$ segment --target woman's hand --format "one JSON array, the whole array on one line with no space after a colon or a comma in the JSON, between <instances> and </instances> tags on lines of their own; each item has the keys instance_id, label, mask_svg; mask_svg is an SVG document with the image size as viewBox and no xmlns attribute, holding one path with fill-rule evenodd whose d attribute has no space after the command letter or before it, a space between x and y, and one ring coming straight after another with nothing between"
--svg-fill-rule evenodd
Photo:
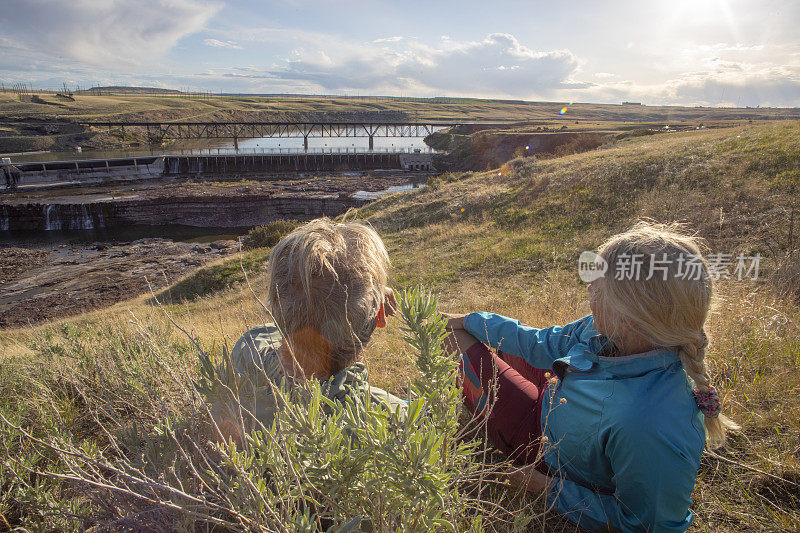
<instances>
[{"instance_id":1,"label":"woman's hand","mask_svg":"<svg viewBox=\"0 0 800 533\"><path fill-rule=\"evenodd\" d=\"M466 315L464 314L457 314L441 313L444 317L448 318L447 329L452 331L457 330L464 330L464 324L463 320Z\"/></svg>"},{"instance_id":2,"label":"woman's hand","mask_svg":"<svg viewBox=\"0 0 800 533\"><path fill-rule=\"evenodd\" d=\"M519 488L529 492L538 493L543 493L550 489L552 478L549 477L535 469L533 465L529 465L521 468L508 475L509 482L512 487Z\"/></svg>"}]
</instances>

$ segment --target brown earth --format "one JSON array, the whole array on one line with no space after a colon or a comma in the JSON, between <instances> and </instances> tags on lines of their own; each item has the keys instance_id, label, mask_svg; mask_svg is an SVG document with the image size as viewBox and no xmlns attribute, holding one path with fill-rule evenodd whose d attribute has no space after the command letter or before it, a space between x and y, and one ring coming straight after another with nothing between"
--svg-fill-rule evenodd
<instances>
[{"instance_id":1,"label":"brown earth","mask_svg":"<svg viewBox=\"0 0 800 533\"><path fill-rule=\"evenodd\" d=\"M167 286L209 261L228 255L238 250L236 241L219 241L208 244L174 242L168 239L142 239L129 243L70 245L25 248L0 245L0 327L18 327L102 308ZM306 200L310 210L323 209L332 202L349 200L356 191L378 192L393 186L408 183L410 175L400 172L303 175L271 181L241 180L237 181L163 180L147 183L132 183L93 188L19 191L3 195L2 204L13 205L101 203L111 201L126 205L134 202L163 210L165 216L176 214L189 203L200 212L222 204L243 222L239 226L248 226L249 212L235 207L240 203L256 205L271 201ZM326 213L313 211L300 218L312 218ZM319 205L313 204L313 199L321 199Z\"/></svg>"},{"instance_id":2,"label":"brown earth","mask_svg":"<svg viewBox=\"0 0 800 533\"><path fill-rule=\"evenodd\" d=\"M0 265L3 273L0 282L0 327L18 327L107 307L121 301L162 288L209 261L224 257L238 250L237 241L218 241L207 244L174 242L167 239L143 239L128 244L79 247L57 246L49 250L29 250L18 248L0 248Z\"/></svg>"},{"instance_id":3,"label":"brown earth","mask_svg":"<svg viewBox=\"0 0 800 533\"><path fill-rule=\"evenodd\" d=\"M81 227L124 228L132 225L158 227L177 225L204 228L247 228L283 219L307 220L321 216L338 216L349 209L364 206L370 199L352 194L360 190L375 193L396 185L408 184L410 174L377 171L369 174L353 173L293 177L269 181L242 180L225 182L213 181L160 180L153 182L81 189L24 191L7 194L0 202L0 217L4 217L3 225L14 231L33 231L45 229L77 229ZM424 180L428 175L416 175L414 180Z\"/></svg>"}]
</instances>

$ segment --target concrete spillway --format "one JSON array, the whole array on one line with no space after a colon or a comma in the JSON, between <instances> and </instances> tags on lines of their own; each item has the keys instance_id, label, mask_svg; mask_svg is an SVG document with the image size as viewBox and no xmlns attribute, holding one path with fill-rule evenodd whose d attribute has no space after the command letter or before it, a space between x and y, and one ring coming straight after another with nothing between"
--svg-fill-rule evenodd
<instances>
[{"instance_id":1,"label":"concrete spillway","mask_svg":"<svg viewBox=\"0 0 800 533\"><path fill-rule=\"evenodd\" d=\"M64 161L13 163L14 167L20 171L19 185L49 185L62 183L95 184L116 180L133 180L182 175L223 175L255 173L345 171L364 171L386 169L431 170L431 154L387 152L335 152L324 153L246 154L214 155L172 155Z\"/></svg>"},{"instance_id":2,"label":"concrete spillway","mask_svg":"<svg viewBox=\"0 0 800 533\"><path fill-rule=\"evenodd\" d=\"M164 158L160 156L137 157L56 161L13 163L14 167L19 170L21 174L18 185L45 185L69 182L87 183L88 184L117 179L146 179L163 175L164 166Z\"/></svg>"},{"instance_id":3,"label":"concrete spillway","mask_svg":"<svg viewBox=\"0 0 800 533\"><path fill-rule=\"evenodd\" d=\"M240 173L257 172L330 171L394 169L401 169L401 153L291 153L289 154L255 154L184 156L165 156L164 161L164 175Z\"/></svg>"}]
</instances>

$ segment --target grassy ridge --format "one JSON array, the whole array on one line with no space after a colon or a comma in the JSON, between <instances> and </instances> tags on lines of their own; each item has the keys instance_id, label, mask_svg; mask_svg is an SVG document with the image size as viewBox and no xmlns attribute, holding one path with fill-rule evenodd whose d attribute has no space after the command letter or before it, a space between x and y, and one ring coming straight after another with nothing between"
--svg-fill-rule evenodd
<instances>
[{"instance_id":1,"label":"grassy ridge","mask_svg":"<svg viewBox=\"0 0 800 533\"><path fill-rule=\"evenodd\" d=\"M79 145L85 148L119 148L134 144L144 145L162 140L149 138L142 128L127 128L123 139L122 131L86 130L74 122L89 121L217 121L347 120L476 122L519 123L511 130L515 133L530 133L541 130L552 131L628 132L639 129L660 128L670 124L682 127L731 125L757 121L800 118L800 111L793 108L762 108L756 109L644 106L575 103L564 116L559 114L564 103L474 99L365 97L358 98L311 96L220 96L192 97L181 95L114 94L101 96L78 94L71 101L49 94L22 96L10 93L0 93L0 150L8 153L39 150L66 150ZM192 147L192 141L182 141L181 146Z\"/></svg>"},{"instance_id":2,"label":"grassy ridge","mask_svg":"<svg viewBox=\"0 0 800 533\"><path fill-rule=\"evenodd\" d=\"M717 287L717 306L710 319L712 341L708 352L716 385L726 394L727 410L744 428L725 449L704 459L694 496L697 531L796 530L800 527L800 322L796 260L799 246L800 123L784 123L636 138L607 145L599 150L550 160L518 159L493 172L448 174L433 180L427 188L384 198L350 215L371 222L386 240L398 286L422 283L440 293L443 311L488 310L514 316L537 327L564 323L589 313L586 292L576 275L575 263L579 251L592 248L642 216L664 222L683 221L707 239L713 252L764 255L759 281L722 280ZM153 324L164 343L182 336L164 317L165 310L177 324L194 334L205 349L218 354L248 327L268 320L254 297L263 295L263 274L252 271L249 291L236 257L172 289L195 285L214 285L220 275L229 289L192 295L192 300L167 304L162 310L142 299L99 313L66 321L60 326L1 332L0 347L6 355L25 355L26 372L36 373L36 362L47 360L51 369L68 359L69 353L55 357L41 345L81 345L81 333L103 337L111 328L122 344L137 324ZM403 392L413 371L396 325L377 333L365 355L374 384ZM3 371L0 381L6 400L25 395L16 375L12 383ZM247 252L242 262L249 266L265 257L266 249ZM80 422L80 404L61 395L62 400ZM175 354L185 354L186 346L179 343Z\"/></svg>"},{"instance_id":3,"label":"grassy ridge","mask_svg":"<svg viewBox=\"0 0 800 533\"><path fill-rule=\"evenodd\" d=\"M442 175L424 189L379 200L359 212L359 216L375 224L390 241L401 277L426 282L449 271L460 277L498 273L530 276L555 268L570 268L580 250L595 248L607 236L625 229L639 216L665 222L684 221L697 230L717 252L761 254L775 262L798 248L798 233L787 224L792 212L800 207L796 193L800 188L800 126L791 124L697 132L635 139L610 144L599 150L555 159L519 158L492 172ZM436 251L421 260L413 251Z\"/></svg>"},{"instance_id":4,"label":"grassy ridge","mask_svg":"<svg viewBox=\"0 0 800 533\"><path fill-rule=\"evenodd\" d=\"M0 93L0 117L7 119L18 117L47 119L55 117L84 120L106 120L138 119L210 121L246 115L252 117L323 113L402 113L423 120L543 121L562 124L589 121L599 124L608 123L642 122L662 125L684 121L740 121L800 117L800 112L793 108L764 108L758 109L663 106L639 106L579 103L572 104L565 115L558 115L564 102L543 102L488 100L467 98L438 99L375 97L353 98L338 97L254 96L231 96L198 98L170 95L159 96L126 94L101 96L76 95L74 101L63 100L53 95L40 95L32 101L11 93Z\"/></svg>"}]
</instances>

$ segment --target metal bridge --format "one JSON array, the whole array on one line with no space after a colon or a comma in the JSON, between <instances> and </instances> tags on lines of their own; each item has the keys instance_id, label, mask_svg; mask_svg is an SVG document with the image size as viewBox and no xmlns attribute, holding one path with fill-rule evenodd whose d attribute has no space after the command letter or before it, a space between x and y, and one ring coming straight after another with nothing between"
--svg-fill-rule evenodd
<instances>
[{"instance_id":1,"label":"metal bridge","mask_svg":"<svg viewBox=\"0 0 800 533\"><path fill-rule=\"evenodd\" d=\"M369 138L369 150L374 149L374 137L425 137L440 129L456 126L459 123L431 122L326 122L313 121L309 122L84 122L80 124L87 126L120 130L124 138L125 128L144 128L149 138L163 139L232 139L238 149L238 139L267 137L280 138L304 138L304 148L308 149L308 138L337 137L354 137Z\"/></svg>"}]
</instances>

